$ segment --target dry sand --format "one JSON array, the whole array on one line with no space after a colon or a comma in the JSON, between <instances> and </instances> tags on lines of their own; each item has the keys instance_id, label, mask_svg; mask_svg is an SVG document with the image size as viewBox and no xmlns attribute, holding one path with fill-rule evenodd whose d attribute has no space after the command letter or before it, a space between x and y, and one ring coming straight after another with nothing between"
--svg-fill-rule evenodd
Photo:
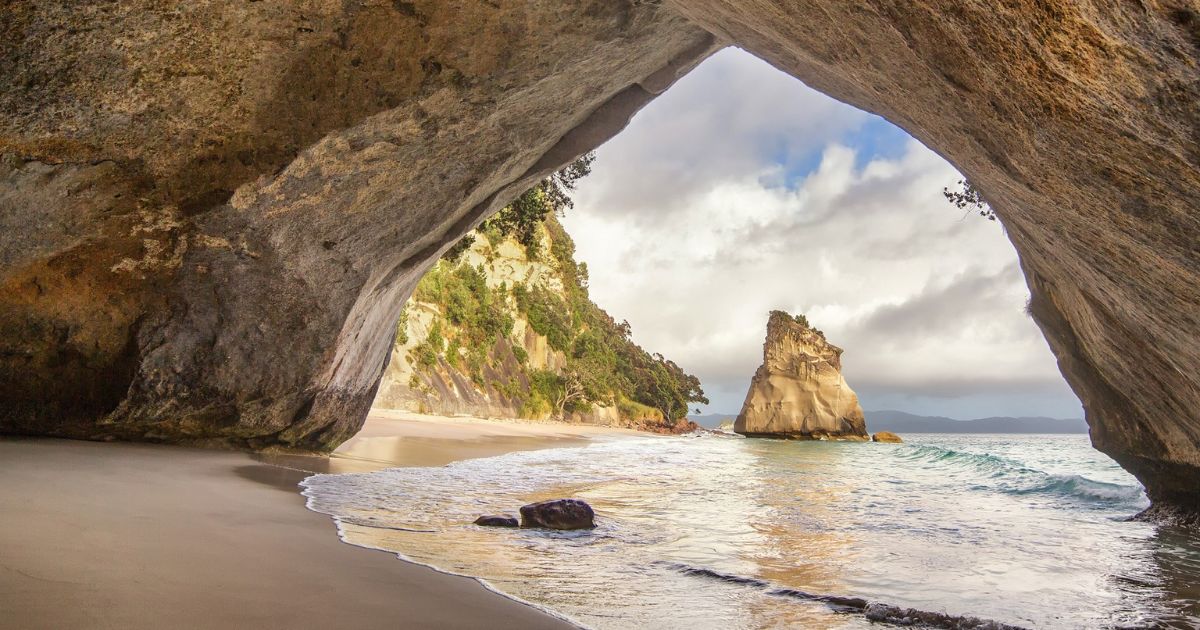
<instances>
[{"instance_id":1,"label":"dry sand","mask_svg":"<svg viewBox=\"0 0 1200 630\"><path fill-rule=\"evenodd\" d=\"M0 439L0 628L121 628L266 628L567 628L571 626L537 610L492 593L473 580L451 576L396 559L395 555L342 544L329 517L306 510L297 485L307 470L354 471L401 465L440 465L459 459L496 455L515 450L575 445L597 435L634 433L598 427L436 418L390 413L373 416L364 431L329 458L253 455L177 447L38 439Z\"/></svg>"}]
</instances>

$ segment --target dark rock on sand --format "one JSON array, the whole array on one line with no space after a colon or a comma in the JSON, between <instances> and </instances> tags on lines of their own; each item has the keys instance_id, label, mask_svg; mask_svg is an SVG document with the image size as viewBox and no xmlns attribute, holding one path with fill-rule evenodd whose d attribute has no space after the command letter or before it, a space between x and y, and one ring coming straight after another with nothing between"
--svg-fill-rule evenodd
<instances>
[{"instance_id":1,"label":"dark rock on sand","mask_svg":"<svg viewBox=\"0 0 1200 630\"><path fill-rule=\"evenodd\" d=\"M586 502L576 499L558 499L526 505L520 508L521 518L521 528L543 528L563 530L588 529L595 527L593 509Z\"/></svg>"},{"instance_id":2,"label":"dark rock on sand","mask_svg":"<svg viewBox=\"0 0 1200 630\"><path fill-rule=\"evenodd\" d=\"M496 527L509 527L514 528L519 527L519 523L516 518L508 515L483 515L476 519L473 524L481 526Z\"/></svg>"}]
</instances>

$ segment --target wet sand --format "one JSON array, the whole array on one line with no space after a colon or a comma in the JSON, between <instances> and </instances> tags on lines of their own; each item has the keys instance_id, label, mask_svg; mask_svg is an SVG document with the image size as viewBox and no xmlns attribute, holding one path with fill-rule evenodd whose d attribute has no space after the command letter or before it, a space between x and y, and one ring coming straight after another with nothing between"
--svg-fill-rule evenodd
<instances>
[{"instance_id":1,"label":"wet sand","mask_svg":"<svg viewBox=\"0 0 1200 630\"><path fill-rule=\"evenodd\" d=\"M362 433L329 458L269 456L165 446L42 439L0 439L0 628L511 628L570 628L565 622L486 590L477 582L398 560L394 555L341 543L330 518L307 510L296 484L311 470L354 471L401 465L440 465L459 459L497 455L508 451L582 444L596 435L631 433L603 428L442 419L388 413L372 418Z\"/></svg>"},{"instance_id":2,"label":"wet sand","mask_svg":"<svg viewBox=\"0 0 1200 630\"><path fill-rule=\"evenodd\" d=\"M495 456L515 451L579 446L598 436L632 436L648 437L647 433L626 429L545 422L438 416L391 410L374 410L363 429L352 439L343 444L329 457L313 458L290 455L259 455L260 461L298 468L315 472L363 472L398 466L441 466L458 460Z\"/></svg>"}]
</instances>

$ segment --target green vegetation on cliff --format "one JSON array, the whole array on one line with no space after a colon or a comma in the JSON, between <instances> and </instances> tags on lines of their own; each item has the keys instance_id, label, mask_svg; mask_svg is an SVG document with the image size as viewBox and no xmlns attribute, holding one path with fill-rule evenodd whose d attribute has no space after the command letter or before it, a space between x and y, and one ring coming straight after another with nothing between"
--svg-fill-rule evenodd
<instances>
[{"instance_id":1,"label":"green vegetation on cliff","mask_svg":"<svg viewBox=\"0 0 1200 630\"><path fill-rule=\"evenodd\" d=\"M574 190L579 180L590 174L595 155L589 152L523 193L495 215L484 222L477 231L466 235L453 245L443 256L446 261L457 262L476 240L476 233L482 233L494 246L506 237L514 238L525 247L527 256L531 259L539 258L541 241L540 227L549 216L560 216L575 204L570 195Z\"/></svg>"},{"instance_id":2,"label":"green vegetation on cliff","mask_svg":"<svg viewBox=\"0 0 1200 630\"><path fill-rule=\"evenodd\" d=\"M825 334L820 330L810 325L806 315L802 314L791 315L785 311L779 310L772 310L769 314L770 317L777 317L789 318L801 325L811 330L823 338L825 337Z\"/></svg>"},{"instance_id":3,"label":"green vegetation on cliff","mask_svg":"<svg viewBox=\"0 0 1200 630\"><path fill-rule=\"evenodd\" d=\"M629 323L617 321L589 299L587 265L574 261L575 245L556 218L571 205L569 193L591 167L588 155L523 195L452 248L419 283L401 321L397 339L401 346L408 341L412 309L423 308L431 315L405 356L413 368L412 383L455 383L439 388L438 396L462 396L462 387L450 372L462 374L490 397L502 397L521 416L562 418L593 413L598 407L630 424L670 427L687 416L689 402L707 402L698 379L661 355L648 353L632 341ZM503 274L519 268L529 277L489 276L492 263L506 255Z\"/></svg>"},{"instance_id":4,"label":"green vegetation on cliff","mask_svg":"<svg viewBox=\"0 0 1200 630\"><path fill-rule=\"evenodd\" d=\"M488 287L482 270L465 264L439 263L424 276L414 292L414 297L420 301L439 305L453 334L447 346L443 335L441 322L436 322L429 335L417 348L418 363L426 368L433 368L439 356L445 356L451 366L464 370L476 384L484 384L483 367L488 364L488 355L497 342L512 333L514 322L505 305L505 295Z\"/></svg>"},{"instance_id":5,"label":"green vegetation on cliff","mask_svg":"<svg viewBox=\"0 0 1200 630\"><path fill-rule=\"evenodd\" d=\"M618 323L606 312L591 301L588 294L586 265L574 261L574 242L557 221L548 221L546 225L551 241L551 251L564 282L565 300L548 293L540 300L526 300L529 305L537 305L539 316L552 318L551 313L567 312L569 316L558 316L557 321L569 323L564 329L554 331L568 358L565 378L577 381L585 400L619 406L620 401L634 402L656 409L669 421L687 416L689 402L708 403L697 378L685 372L676 364L658 354L651 355L631 340L631 327L624 321ZM522 311L528 314L532 327L534 320L533 313L522 306Z\"/></svg>"}]
</instances>

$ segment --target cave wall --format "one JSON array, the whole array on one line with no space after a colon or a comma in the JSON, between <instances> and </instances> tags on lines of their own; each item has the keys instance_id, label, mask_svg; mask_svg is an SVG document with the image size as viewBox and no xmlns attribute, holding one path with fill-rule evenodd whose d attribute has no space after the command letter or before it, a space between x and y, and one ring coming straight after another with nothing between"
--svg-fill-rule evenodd
<instances>
[{"instance_id":1,"label":"cave wall","mask_svg":"<svg viewBox=\"0 0 1200 630\"><path fill-rule=\"evenodd\" d=\"M399 1L199 2L20 0L6 4L0 28L0 427L5 432L222 444L246 447L331 448L359 428L387 356L395 316L419 275L447 244L538 178L617 132L632 113L719 45L732 41L836 98L885 116L956 164L990 199L1019 253L1033 295L1032 311L1086 409L1094 443L1142 479L1156 505L1200 510L1200 78L1200 5L1195 0L1098 2L1081 0L912 2L792 0Z\"/></svg>"},{"instance_id":2,"label":"cave wall","mask_svg":"<svg viewBox=\"0 0 1200 630\"><path fill-rule=\"evenodd\" d=\"M0 262L0 429L7 432L105 439L137 439L246 447L333 448L360 428L385 364L400 307L423 272L444 247L531 184L619 131L636 110L715 49L714 37L657 5L637 2L194 2L178 4L136 0L81 2L9 2L0 45L0 112Z\"/></svg>"}]
</instances>

